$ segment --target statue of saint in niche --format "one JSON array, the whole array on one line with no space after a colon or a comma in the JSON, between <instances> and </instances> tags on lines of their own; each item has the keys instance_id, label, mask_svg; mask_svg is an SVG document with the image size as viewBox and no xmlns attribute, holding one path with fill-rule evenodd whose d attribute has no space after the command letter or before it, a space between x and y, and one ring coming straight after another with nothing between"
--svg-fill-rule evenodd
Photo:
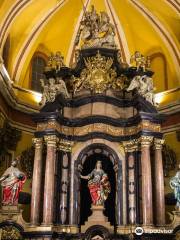
<instances>
[{"instance_id":1,"label":"statue of saint in niche","mask_svg":"<svg viewBox=\"0 0 180 240\"><path fill-rule=\"evenodd\" d=\"M81 176L82 179L87 179L88 181L88 186L91 196L93 204L94 205L103 205L108 196L111 190L110 183L107 175L102 168L102 164L101 161L97 161L95 169L89 174L86 176Z\"/></svg>"},{"instance_id":2,"label":"statue of saint in niche","mask_svg":"<svg viewBox=\"0 0 180 240\"><path fill-rule=\"evenodd\" d=\"M21 191L24 183L25 183L26 179L26 177L24 173L20 171L17 167L17 161L18 161L20 157L17 157L16 159L12 161L11 166L7 169L6 170L0 179L1 184L2 188L3 195L2 204L5 205L17 205L18 203L19 192Z\"/></svg>"}]
</instances>

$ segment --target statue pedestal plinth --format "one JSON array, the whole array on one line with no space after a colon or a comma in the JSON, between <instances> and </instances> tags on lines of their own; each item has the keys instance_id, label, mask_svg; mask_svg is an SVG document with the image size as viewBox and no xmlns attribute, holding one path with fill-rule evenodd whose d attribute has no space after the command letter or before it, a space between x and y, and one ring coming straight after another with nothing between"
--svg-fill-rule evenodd
<instances>
[{"instance_id":1,"label":"statue pedestal plinth","mask_svg":"<svg viewBox=\"0 0 180 240\"><path fill-rule=\"evenodd\" d=\"M88 219L85 223L85 225L82 225L81 228L81 232L85 232L88 228L94 225L100 225L105 227L111 232L113 232L114 229L113 226L112 227L108 221L108 219L105 215L104 217L103 210L104 212L104 206L100 206L92 205L91 209L92 211L92 215L88 217Z\"/></svg>"},{"instance_id":2,"label":"statue pedestal plinth","mask_svg":"<svg viewBox=\"0 0 180 240\"><path fill-rule=\"evenodd\" d=\"M19 224L24 226L25 224L25 222L22 217L22 209L18 206L20 205L3 205L2 207L1 205L0 214L0 222L7 221L13 221L18 223Z\"/></svg>"},{"instance_id":3,"label":"statue pedestal plinth","mask_svg":"<svg viewBox=\"0 0 180 240\"><path fill-rule=\"evenodd\" d=\"M179 226L180 222L180 210L179 209L176 211L171 212L173 213L171 216L173 221L172 221L171 225L173 228L177 228L175 227Z\"/></svg>"}]
</instances>

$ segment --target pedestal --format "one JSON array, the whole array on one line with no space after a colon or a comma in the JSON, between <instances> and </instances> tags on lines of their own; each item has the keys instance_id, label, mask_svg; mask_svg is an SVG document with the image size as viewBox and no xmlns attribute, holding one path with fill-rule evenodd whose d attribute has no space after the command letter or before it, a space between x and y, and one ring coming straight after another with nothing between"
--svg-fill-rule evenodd
<instances>
[{"instance_id":1,"label":"pedestal","mask_svg":"<svg viewBox=\"0 0 180 240\"><path fill-rule=\"evenodd\" d=\"M103 214L104 208L104 206L99 206L93 205L91 208L92 214L89 218L88 216L88 220L86 221L84 226L81 226L81 232L86 232L86 230L90 227L94 225L100 225L105 227L111 232L115 231L114 230L113 226L110 225L110 221L109 223L107 217Z\"/></svg>"},{"instance_id":2,"label":"pedestal","mask_svg":"<svg viewBox=\"0 0 180 240\"><path fill-rule=\"evenodd\" d=\"M0 210L0 222L8 221L15 222L24 227L26 224L22 217L22 210L18 205L16 206L10 206L6 205L8 206L2 206Z\"/></svg>"},{"instance_id":3,"label":"pedestal","mask_svg":"<svg viewBox=\"0 0 180 240\"><path fill-rule=\"evenodd\" d=\"M176 210L178 211L173 211L171 216L172 216L173 221L172 221L171 225L174 230L178 225L179 227L180 223L180 210Z\"/></svg>"}]
</instances>

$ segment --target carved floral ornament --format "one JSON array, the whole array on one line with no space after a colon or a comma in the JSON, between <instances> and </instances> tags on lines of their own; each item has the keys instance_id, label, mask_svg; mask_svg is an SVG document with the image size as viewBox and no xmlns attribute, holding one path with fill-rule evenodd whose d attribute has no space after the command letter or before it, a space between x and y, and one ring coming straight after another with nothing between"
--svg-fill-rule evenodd
<instances>
[{"instance_id":1,"label":"carved floral ornament","mask_svg":"<svg viewBox=\"0 0 180 240\"><path fill-rule=\"evenodd\" d=\"M7 240L19 240L23 239L19 231L13 226L4 226L1 231L0 239Z\"/></svg>"},{"instance_id":2,"label":"carved floral ornament","mask_svg":"<svg viewBox=\"0 0 180 240\"><path fill-rule=\"evenodd\" d=\"M102 93L106 90L110 88L121 90L125 87L125 82L127 78L124 75L118 78L117 79L117 74L114 68L112 67L113 63L113 59L110 57L106 58L106 57L101 55L98 50L96 56L85 58L84 59L85 66L86 66L82 71L79 78L73 76L72 79L73 83L74 93L83 89L89 89L95 93Z\"/></svg>"},{"instance_id":3,"label":"carved floral ornament","mask_svg":"<svg viewBox=\"0 0 180 240\"><path fill-rule=\"evenodd\" d=\"M140 145L143 147L150 147L152 143L155 147L155 149L161 149L165 141L164 139L156 138L155 138L152 136L142 136L138 139L133 139L128 141L124 141L123 144L124 148L126 152L132 152L137 151Z\"/></svg>"},{"instance_id":4,"label":"carved floral ornament","mask_svg":"<svg viewBox=\"0 0 180 240\"><path fill-rule=\"evenodd\" d=\"M160 132L161 128L159 124L152 123L148 121L143 121L137 125L136 126L128 127L117 127L109 125L102 123L95 123L80 127L72 127L60 125L54 121L50 121L46 123L39 123L37 127L37 131L44 131L48 129L52 129L56 130L60 133L67 135L82 136L90 133L91 132L101 132L114 136L126 136L135 134L141 131L142 130L146 130L156 132Z\"/></svg>"},{"instance_id":5,"label":"carved floral ornament","mask_svg":"<svg viewBox=\"0 0 180 240\"><path fill-rule=\"evenodd\" d=\"M58 149L61 151L66 152L71 152L72 151L72 147L74 143L70 141L62 139L61 139L59 143Z\"/></svg>"}]
</instances>

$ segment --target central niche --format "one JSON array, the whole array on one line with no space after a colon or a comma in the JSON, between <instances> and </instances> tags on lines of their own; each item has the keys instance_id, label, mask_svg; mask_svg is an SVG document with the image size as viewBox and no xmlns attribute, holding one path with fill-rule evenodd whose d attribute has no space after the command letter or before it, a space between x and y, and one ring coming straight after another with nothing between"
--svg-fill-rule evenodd
<instances>
[{"instance_id":1,"label":"central niche","mask_svg":"<svg viewBox=\"0 0 180 240\"><path fill-rule=\"evenodd\" d=\"M113 168L113 164L109 157L101 153L93 153L93 154L87 157L83 165L83 169L81 173L82 175L86 175L90 174L95 167L97 161L101 161L102 163L102 168L108 176L110 183L111 187L111 191L106 201L105 202L105 208L104 215L108 217L108 221L113 225L115 225L116 224L115 219L115 209L116 203L115 205L116 193L116 183L115 172ZM80 188L80 224L83 225L88 218L92 213L90 208L91 208L92 201L88 187L88 181L83 179L81 179Z\"/></svg>"}]
</instances>

